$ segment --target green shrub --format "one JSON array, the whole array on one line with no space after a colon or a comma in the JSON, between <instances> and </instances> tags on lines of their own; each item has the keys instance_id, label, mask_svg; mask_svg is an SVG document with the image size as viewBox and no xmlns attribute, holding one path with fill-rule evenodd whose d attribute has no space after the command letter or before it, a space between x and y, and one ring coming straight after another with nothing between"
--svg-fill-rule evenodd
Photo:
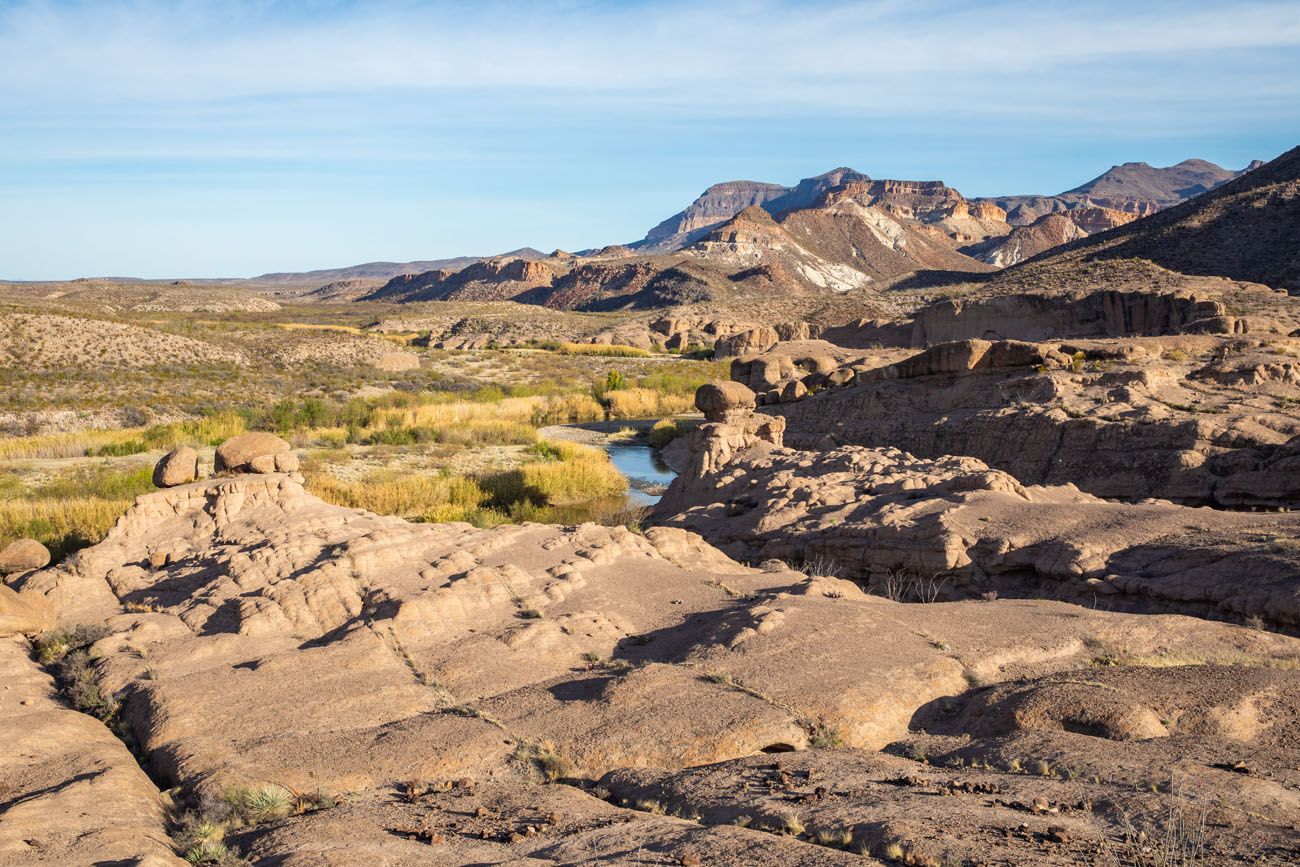
<instances>
[{"instance_id":1,"label":"green shrub","mask_svg":"<svg viewBox=\"0 0 1300 867\"><path fill-rule=\"evenodd\" d=\"M111 457L128 456L145 452L149 450L149 446L141 440L131 439L122 442L109 444L93 449L87 449L87 457Z\"/></svg>"}]
</instances>

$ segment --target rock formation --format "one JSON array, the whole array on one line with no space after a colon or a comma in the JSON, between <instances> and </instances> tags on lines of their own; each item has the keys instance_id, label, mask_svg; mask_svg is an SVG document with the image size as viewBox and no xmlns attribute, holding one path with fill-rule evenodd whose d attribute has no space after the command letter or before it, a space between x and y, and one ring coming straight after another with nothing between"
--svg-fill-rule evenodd
<instances>
[{"instance_id":1,"label":"rock formation","mask_svg":"<svg viewBox=\"0 0 1300 867\"><path fill-rule=\"evenodd\" d=\"M1128 846L1121 815L1152 838L1177 797L1214 817L1214 852L1286 851L1295 747L1278 734L1293 723L1294 676L1281 668L1300 658L1300 640L1177 616L1135 616L1030 599L911 606L864 594L852 582L795 572L778 563L748 569L682 530L522 525L481 530L462 524L416 524L323 504L285 474L229 476L142 496L101 543L20 582L53 605L62 624L103 624L90 650L92 683L113 700L153 782L97 721L55 705L50 683L17 643L0 648L5 673L0 735L23 746L6 758L6 854L19 862L83 863L89 846L101 857L171 864L159 787L170 788L237 856L286 864L365 861L462 863L618 861L634 846L664 853L679 863L794 865L862 863L848 848L885 859L952 859L986 846L1009 864L1067 863L1103 846ZM1181 674L1183 688L1158 704L1169 744L1123 745L1124 731L1149 733L1141 666L1194 659L1237 662L1249 676L1227 683L1211 665ZM779 420L708 424L713 439L735 437L737 458L719 457L718 472L735 472L761 442L776 457ZM1247 700L1262 713L1231 742L1199 734ZM1187 795L1153 787L1176 765L1200 781ZM1081 703L1067 690L1104 675L1115 687ZM1033 708L993 728L978 707ZM950 791L939 823L917 812L939 790ZM1102 776L1101 765L1122 755L1127 777ZM1113 717L1112 729L1077 733L1091 719ZM967 756L939 772L925 756ZM1039 758L1070 775L1023 770ZM1114 808L1063 807L1096 800Z\"/></svg>"},{"instance_id":2,"label":"rock formation","mask_svg":"<svg viewBox=\"0 0 1300 867\"><path fill-rule=\"evenodd\" d=\"M196 481L199 477L199 456L196 450L188 446L180 446L167 453L155 466L152 479L154 486L162 488L174 487Z\"/></svg>"},{"instance_id":3,"label":"rock formation","mask_svg":"<svg viewBox=\"0 0 1300 867\"><path fill-rule=\"evenodd\" d=\"M22 538L9 543L0 552L0 574L23 572L42 568L50 563L51 556L49 550L37 540L26 538Z\"/></svg>"},{"instance_id":4,"label":"rock formation","mask_svg":"<svg viewBox=\"0 0 1300 867\"><path fill-rule=\"evenodd\" d=\"M1184 337L1175 342L1145 340L1031 344L1019 342L971 340L939 345L892 363L852 362L846 385L796 402L768 399L769 411L788 420L787 441L798 448L823 448L849 444L899 448L925 459L960 454L975 457L1027 484L1072 484L1097 495L1133 500L1157 497L1187 504L1242 508L1295 508L1300 506L1300 475L1296 474L1300 421L1295 410L1300 378L1293 369L1291 340L1224 340L1211 337ZM758 378L784 362L779 357L751 359L733 366L733 376L753 388Z\"/></svg>"},{"instance_id":5,"label":"rock formation","mask_svg":"<svg viewBox=\"0 0 1300 867\"><path fill-rule=\"evenodd\" d=\"M292 453L290 444L271 433L258 432L238 435L227 440L218 447L215 454L215 472L220 473L258 473L293 472L298 469L298 458Z\"/></svg>"},{"instance_id":6,"label":"rock formation","mask_svg":"<svg viewBox=\"0 0 1300 867\"><path fill-rule=\"evenodd\" d=\"M1300 625L1300 550L1286 541L1300 531L1300 518L1293 513L1227 513L1157 502L1129 504L1098 499L1072 485L1032 486L971 457L918 458L894 448L845 447L812 451L783 448L784 419L736 409L723 421L704 424L693 434L691 460L655 509L659 521L699 532L731 556L748 563L771 559L815 563L878 587L904 582L911 593L951 591L962 597L990 591L1055 596L1083 601L1103 596L1109 605L1243 618L1256 617L1292 627ZM1020 349L958 346L951 351L914 360L912 375L935 375L934 371L971 371ZM714 403L707 386L701 389L701 407Z\"/></svg>"}]
</instances>

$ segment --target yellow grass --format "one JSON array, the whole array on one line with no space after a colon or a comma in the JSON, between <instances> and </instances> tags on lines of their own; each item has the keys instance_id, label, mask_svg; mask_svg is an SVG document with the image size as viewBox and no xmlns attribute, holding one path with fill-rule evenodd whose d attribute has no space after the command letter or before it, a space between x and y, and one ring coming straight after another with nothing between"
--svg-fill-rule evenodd
<instances>
[{"instance_id":1,"label":"yellow grass","mask_svg":"<svg viewBox=\"0 0 1300 867\"><path fill-rule=\"evenodd\" d=\"M694 394L672 394L646 388L628 388L606 392L605 398L608 403L610 417L616 418L642 418L671 415L692 411L694 407Z\"/></svg>"},{"instance_id":2,"label":"yellow grass","mask_svg":"<svg viewBox=\"0 0 1300 867\"><path fill-rule=\"evenodd\" d=\"M655 423L650 430L648 437L650 445L655 448L662 448L673 440L690 432L695 428L695 424L678 419L662 418Z\"/></svg>"},{"instance_id":3,"label":"yellow grass","mask_svg":"<svg viewBox=\"0 0 1300 867\"><path fill-rule=\"evenodd\" d=\"M144 428L108 431L97 430L18 437L0 439L0 460L25 459L58 459L84 456L89 451L126 442L142 436Z\"/></svg>"},{"instance_id":4,"label":"yellow grass","mask_svg":"<svg viewBox=\"0 0 1300 867\"><path fill-rule=\"evenodd\" d=\"M602 420L605 416L604 408L589 393L582 393L550 397L535 407L530 422L535 426Z\"/></svg>"},{"instance_id":5,"label":"yellow grass","mask_svg":"<svg viewBox=\"0 0 1300 867\"><path fill-rule=\"evenodd\" d=\"M595 344L561 343L556 350L559 354L573 355L642 358L653 357L654 353L643 349L624 345L610 344Z\"/></svg>"},{"instance_id":6,"label":"yellow grass","mask_svg":"<svg viewBox=\"0 0 1300 867\"><path fill-rule=\"evenodd\" d=\"M494 401L445 400L408 407L377 409L370 422L372 429L439 427L479 422L486 420L507 421L529 424L595 420L604 418L603 408L589 395L574 394L561 396L545 396L509 397Z\"/></svg>"},{"instance_id":7,"label":"yellow grass","mask_svg":"<svg viewBox=\"0 0 1300 867\"><path fill-rule=\"evenodd\" d=\"M49 547L56 558L79 547L98 542L133 502L129 499L105 499L86 497L39 500L32 501L17 499L0 502L0 548L17 538L26 537L34 538Z\"/></svg>"},{"instance_id":8,"label":"yellow grass","mask_svg":"<svg viewBox=\"0 0 1300 867\"><path fill-rule=\"evenodd\" d=\"M627 488L627 481L610 462L606 453L601 449L576 443L544 441L548 449L558 456L560 460L529 462L520 467L521 477L525 490L541 495L547 504L560 505L575 503L623 493Z\"/></svg>"},{"instance_id":9,"label":"yellow grass","mask_svg":"<svg viewBox=\"0 0 1300 867\"><path fill-rule=\"evenodd\" d=\"M336 505L367 510L376 513L425 520L464 520L462 516L477 509L489 498L474 480L459 476L398 475L389 471L382 471L359 481L349 482L325 475L317 475L308 479L307 488L313 494Z\"/></svg>"},{"instance_id":10,"label":"yellow grass","mask_svg":"<svg viewBox=\"0 0 1300 867\"><path fill-rule=\"evenodd\" d=\"M363 329L353 326L330 324L296 323L279 323L278 327L284 330L295 331L299 330L314 331L322 331L337 332L355 334L364 334Z\"/></svg>"},{"instance_id":11,"label":"yellow grass","mask_svg":"<svg viewBox=\"0 0 1300 867\"><path fill-rule=\"evenodd\" d=\"M245 431L245 423L240 416L232 412L224 412L196 420L144 427L115 430L92 430L0 439L0 460L29 459L57 459L79 457L104 449L131 443L139 443L151 449L169 449L182 444L199 446L212 445Z\"/></svg>"}]
</instances>

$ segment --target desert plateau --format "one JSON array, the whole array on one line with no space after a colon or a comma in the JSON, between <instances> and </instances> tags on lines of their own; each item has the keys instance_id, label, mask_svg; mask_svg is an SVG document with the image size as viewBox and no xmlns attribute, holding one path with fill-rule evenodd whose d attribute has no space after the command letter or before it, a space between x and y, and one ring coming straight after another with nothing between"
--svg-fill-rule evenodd
<instances>
[{"instance_id":1,"label":"desert plateau","mask_svg":"<svg viewBox=\"0 0 1300 867\"><path fill-rule=\"evenodd\" d=\"M0 867L351 867L609 865L812 867L820 865L1185 867L1300 864L1300 89L1293 74L1300 8L1293 1L1067 10L1000 0L981 10L852 2L743 4L731 14L684 4L20 3L0 8L0 131L0 434Z\"/></svg>"}]
</instances>

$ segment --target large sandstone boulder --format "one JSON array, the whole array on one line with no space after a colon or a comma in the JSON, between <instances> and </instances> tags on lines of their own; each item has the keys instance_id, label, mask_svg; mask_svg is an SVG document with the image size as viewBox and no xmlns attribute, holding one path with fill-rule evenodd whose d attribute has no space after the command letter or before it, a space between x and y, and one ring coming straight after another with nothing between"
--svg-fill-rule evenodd
<instances>
[{"instance_id":1,"label":"large sandstone boulder","mask_svg":"<svg viewBox=\"0 0 1300 867\"><path fill-rule=\"evenodd\" d=\"M795 377L797 372L794 362L789 356L781 354L769 354L756 357L742 357L732 360L730 368L730 379L748 386L756 392L765 392L787 380Z\"/></svg>"},{"instance_id":2,"label":"large sandstone boulder","mask_svg":"<svg viewBox=\"0 0 1300 867\"><path fill-rule=\"evenodd\" d=\"M26 592L20 593L0 583L0 639L12 635L35 635L51 629L55 624L55 615L54 608L44 595L36 592Z\"/></svg>"},{"instance_id":3,"label":"large sandstone boulder","mask_svg":"<svg viewBox=\"0 0 1300 867\"><path fill-rule=\"evenodd\" d=\"M758 326L727 337L718 338L714 346L714 357L719 358L756 354L765 352L777 344L780 338L775 328L768 326Z\"/></svg>"},{"instance_id":4,"label":"large sandstone boulder","mask_svg":"<svg viewBox=\"0 0 1300 867\"><path fill-rule=\"evenodd\" d=\"M198 460L199 456L196 450L187 446L180 446L166 454L156 465L153 474L153 484L160 488L169 488L193 482L199 478Z\"/></svg>"},{"instance_id":5,"label":"large sandstone boulder","mask_svg":"<svg viewBox=\"0 0 1300 867\"><path fill-rule=\"evenodd\" d=\"M740 383L732 381L706 383L697 390L695 400L696 406L704 415L706 420L711 422L730 423L750 415L756 406L756 396L751 389Z\"/></svg>"},{"instance_id":6,"label":"large sandstone boulder","mask_svg":"<svg viewBox=\"0 0 1300 867\"><path fill-rule=\"evenodd\" d=\"M0 574L6 574L30 571L42 568L49 564L51 557L49 550L38 541L28 538L23 538L10 543L0 553Z\"/></svg>"},{"instance_id":7,"label":"large sandstone boulder","mask_svg":"<svg viewBox=\"0 0 1300 867\"><path fill-rule=\"evenodd\" d=\"M291 453L289 443L271 433L258 432L242 434L225 441L215 452L215 472L244 473L295 472L298 468L298 458Z\"/></svg>"}]
</instances>

